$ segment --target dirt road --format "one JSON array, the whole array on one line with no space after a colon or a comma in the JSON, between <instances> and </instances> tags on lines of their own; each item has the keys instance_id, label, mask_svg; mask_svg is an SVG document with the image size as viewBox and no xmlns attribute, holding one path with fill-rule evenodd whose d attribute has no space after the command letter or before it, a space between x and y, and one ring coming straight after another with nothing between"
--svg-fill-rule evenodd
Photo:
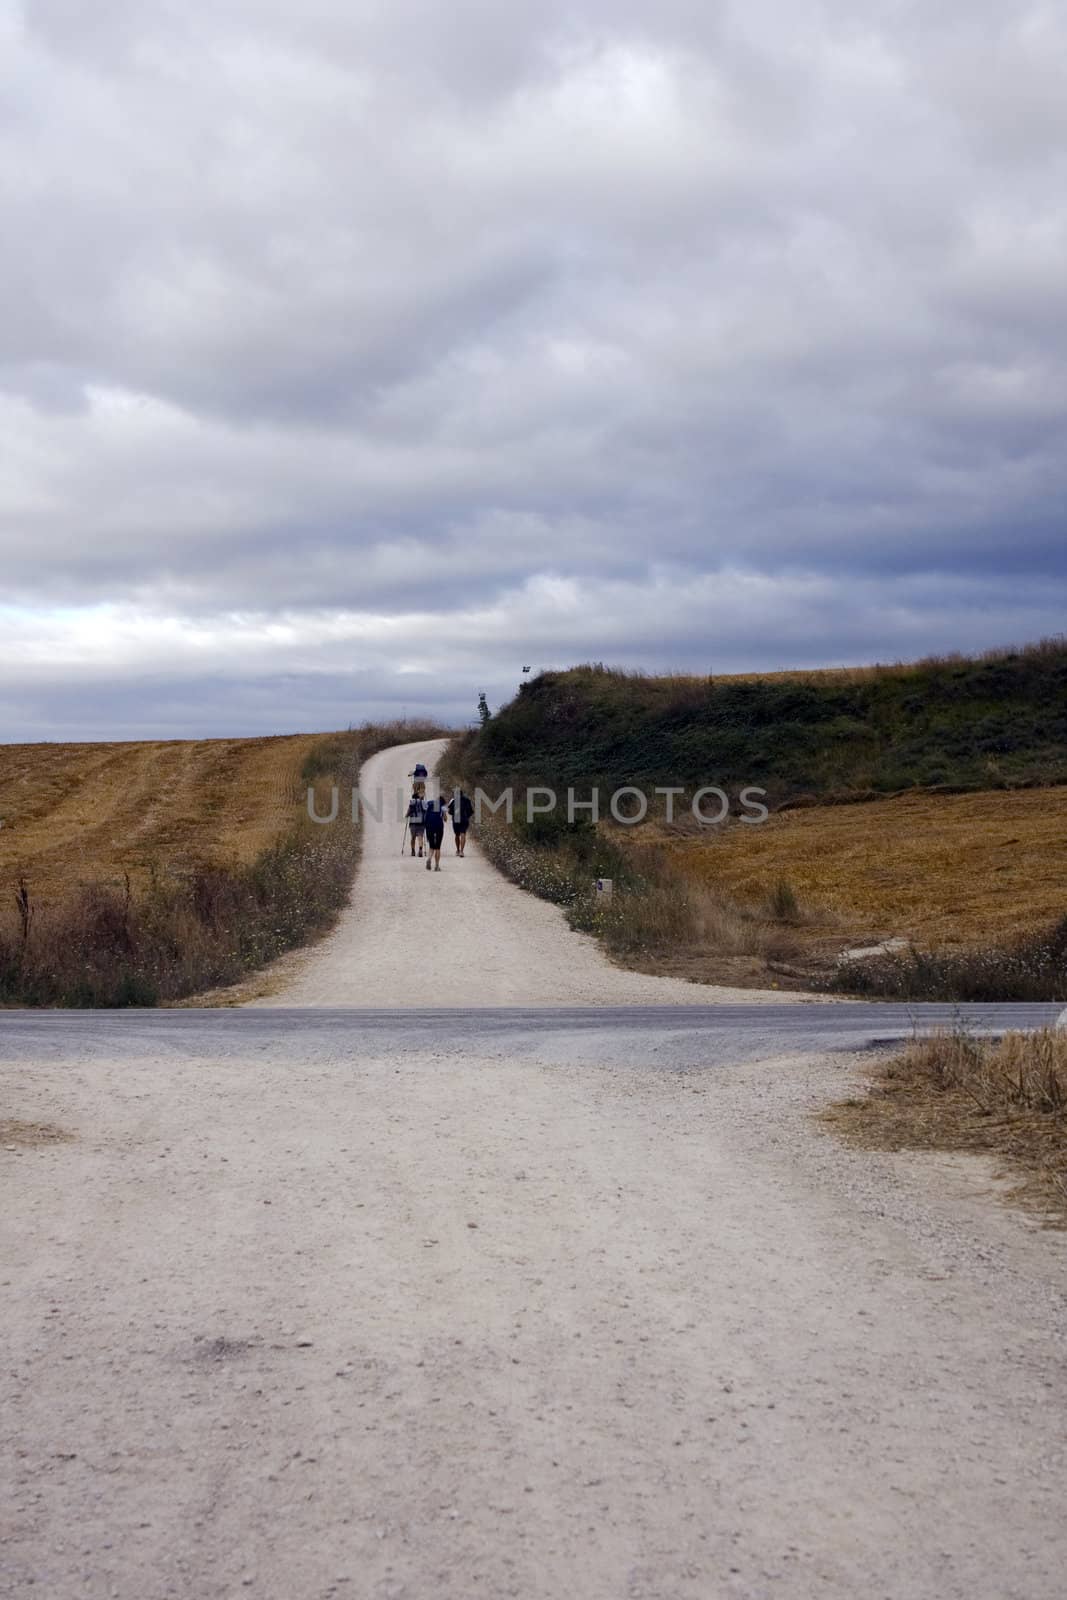
<instances>
[{"instance_id":1,"label":"dirt road","mask_svg":"<svg viewBox=\"0 0 1067 1600\"><path fill-rule=\"evenodd\" d=\"M463 861L454 858L451 827L447 828L441 873L425 872L424 863L399 854L404 824L397 821L396 796L410 794L409 774L418 759L433 768L445 741L398 746L369 760L364 768L360 786L372 800L379 790L385 802L382 817L366 814L361 868L352 899L335 932L312 952L287 959L278 970L286 976L260 1004L313 1006L347 1004L410 1007L433 1006L687 1004L752 1002L762 991L713 987L625 971L610 964L594 940L569 930L561 910L511 885L480 855L474 833ZM792 997L767 990L766 998L788 999Z\"/></svg>"}]
</instances>

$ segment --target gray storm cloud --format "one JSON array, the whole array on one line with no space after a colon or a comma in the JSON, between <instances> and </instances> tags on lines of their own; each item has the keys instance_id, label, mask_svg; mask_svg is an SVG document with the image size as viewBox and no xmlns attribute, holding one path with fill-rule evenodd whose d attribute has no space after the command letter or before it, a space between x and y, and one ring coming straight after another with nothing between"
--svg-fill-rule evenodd
<instances>
[{"instance_id":1,"label":"gray storm cloud","mask_svg":"<svg viewBox=\"0 0 1067 1600\"><path fill-rule=\"evenodd\" d=\"M0 257L0 737L329 725L404 706L465 717L478 687L510 692L517 666L593 658L698 670L824 662L1001 643L1062 628L1067 470L1067 112L1058 81L1067 14L1051 4L776 2L510 5L204 3L0 0L0 183L7 245Z\"/></svg>"}]
</instances>

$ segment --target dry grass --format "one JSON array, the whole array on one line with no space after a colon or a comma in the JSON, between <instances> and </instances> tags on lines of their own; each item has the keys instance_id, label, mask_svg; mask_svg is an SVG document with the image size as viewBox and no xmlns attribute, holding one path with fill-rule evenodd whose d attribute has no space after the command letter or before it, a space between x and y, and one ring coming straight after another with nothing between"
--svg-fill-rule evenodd
<instances>
[{"instance_id":1,"label":"dry grass","mask_svg":"<svg viewBox=\"0 0 1067 1600\"><path fill-rule=\"evenodd\" d=\"M1016 1197L1060 1226L1067 1225L1067 1030L1048 1029L1026 1034L1010 1033L998 1041L977 1040L959 1031L913 1040L902 1054L880 1070L867 1098L845 1101L823 1115L848 1140L868 1148L949 1150L988 1154L1004 1158L1017 1182Z\"/></svg>"},{"instance_id":2,"label":"dry grass","mask_svg":"<svg viewBox=\"0 0 1067 1600\"><path fill-rule=\"evenodd\" d=\"M859 683L883 677L910 673L917 675L931 669L973 662L997 662L1015 655L1022 649L1028 654L1040 657L1057 655L1063 650L1064 634L1036 641L1023 647L1013 646L998 647L974 654L955 651L931 655L917 660L810 668L795 668L745 673L714 674L714 681L721 683L783 682L817 684ZM664 681L680 685L708 681L691 674L665 675Z\"/></svg>"},{"instance_id":3,"label":"dry grass","mask_svg":"<svg viewBox=\"0 0 1067 1600\"><path fill-rule=\"evenodd\" d=\"M681 884L661 868L637 893L619 892L607 908L581 925L601 935L612 958L634 971L739 987L794 988L803 986L804 978L785 964L795 961L800 953L794 927L776 918L771 910L742 906L723 893Z\"/></svg>"},{"instance_id":4,"label":"dry grass","mask_svg":"<svg viewBox=\"0 0 1067 1600\"><path fill-rule=\"evenodd\" d=\"M686 883L727 894L746 906L762 905L775 897L778 883L785 879L807 911L834 919L852 943L892 935L905 936L933 949L1003 941L1050 925L1067 911L1067 787L1040 790L1000 791L963 795L911 795L850 806L825 806L778 813L759 826L736 824L692 837L658 835Z\"/></svg>"},{"instance_id":5,"label":"dry grass","mask_svg":"<svg viewBox=\"0 0 1067 1600\"><path fill-rule=\"evenodd\" d=\"M0 893L11 890L24 875L38 901L48 901L82 883L122 885L127 872L136 888L154 872L186 871L211 860L248 864L280 837L302 802L301 766L321 734L269 738L86 744L32 744L0 746Z\"/></svg>"},{"instance_id":6,"label":"dry grass","mask_svg":"<svg viewBox=\"0 0 1067 1600\"><path fill-rule=\"evenodd\" d=\"M770 956L781 950L783 936L773 917L763 917L709 891L688 890L661 875L642 885L638 892L619 891L598 914L592 930L601 934L614 955L641 955L656 958L658 970L663 970L663 961L679 952L691 958L712 951L721 956Z\"/></svg>"}]
</instances>

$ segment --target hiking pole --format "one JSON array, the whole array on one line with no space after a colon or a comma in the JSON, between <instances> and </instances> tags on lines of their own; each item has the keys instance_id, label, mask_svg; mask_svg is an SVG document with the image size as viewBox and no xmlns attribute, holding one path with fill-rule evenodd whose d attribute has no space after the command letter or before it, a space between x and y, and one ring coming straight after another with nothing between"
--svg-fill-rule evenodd
<instances>
[{"instance_id":1,"label":"hiking pole","mask_svg":"<svg viewBox=\"0 0 1067 1600\"><path fill-rule=\"evenodd\" d=\"M405 817L404 828L404 832L402 837L401 852L400 852L403 856L405 850L408 830L408 821Z\"/></svg>"}]
</instances>

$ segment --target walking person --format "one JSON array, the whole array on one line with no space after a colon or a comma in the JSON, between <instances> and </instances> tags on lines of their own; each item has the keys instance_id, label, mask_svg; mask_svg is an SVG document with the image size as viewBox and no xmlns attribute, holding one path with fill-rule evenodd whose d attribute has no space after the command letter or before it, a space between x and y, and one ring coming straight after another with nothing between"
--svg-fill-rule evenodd
<instances>
[{"instance_id":1,"label":"walking person","mask_svg":"<svg viewBox=\"0 0 1067 1600\"><path fill-rule=\"evenodd\" d=\"M426 766L421 762L416 764L410 775L413 779L413 795L423 798L425 797L428 774Z\"/></svg>"},{"instance_id":2,"label":"walking person","mask_svg":"<svg viewBox=\"0 0 1067 1600\"><path fill-rule=\"evenodd\" d=\"M411 842L411 856L416 857L416 844L418 856L422 857L424 853L425 821L425 802L421 795L416 791L412 795L406 814Z\"/></svg>"},{"instance_id":3,"label":"walking person","mask_svg":"<svg viewBox=\"0 0 1067 1600\"><path fill-rule=\"evenodd\" d=\"M443 798L439 797L427 799L424 803L424 816L427 850L426 868L440 871L440 853L443 840L446 810Z\"/></svg>"},{"instance_id":4,"label":"walking person","mask_svg":"<svg viewBox=\"0 0 1067 1600\"><path fill-rule=\"evenodd\" d=\"M455 841L456 853L460 859L464 856L467 833L474 807L469 797L461 789L454 791L447 808L452 820Z\"/></svg>"}]
</instances>

